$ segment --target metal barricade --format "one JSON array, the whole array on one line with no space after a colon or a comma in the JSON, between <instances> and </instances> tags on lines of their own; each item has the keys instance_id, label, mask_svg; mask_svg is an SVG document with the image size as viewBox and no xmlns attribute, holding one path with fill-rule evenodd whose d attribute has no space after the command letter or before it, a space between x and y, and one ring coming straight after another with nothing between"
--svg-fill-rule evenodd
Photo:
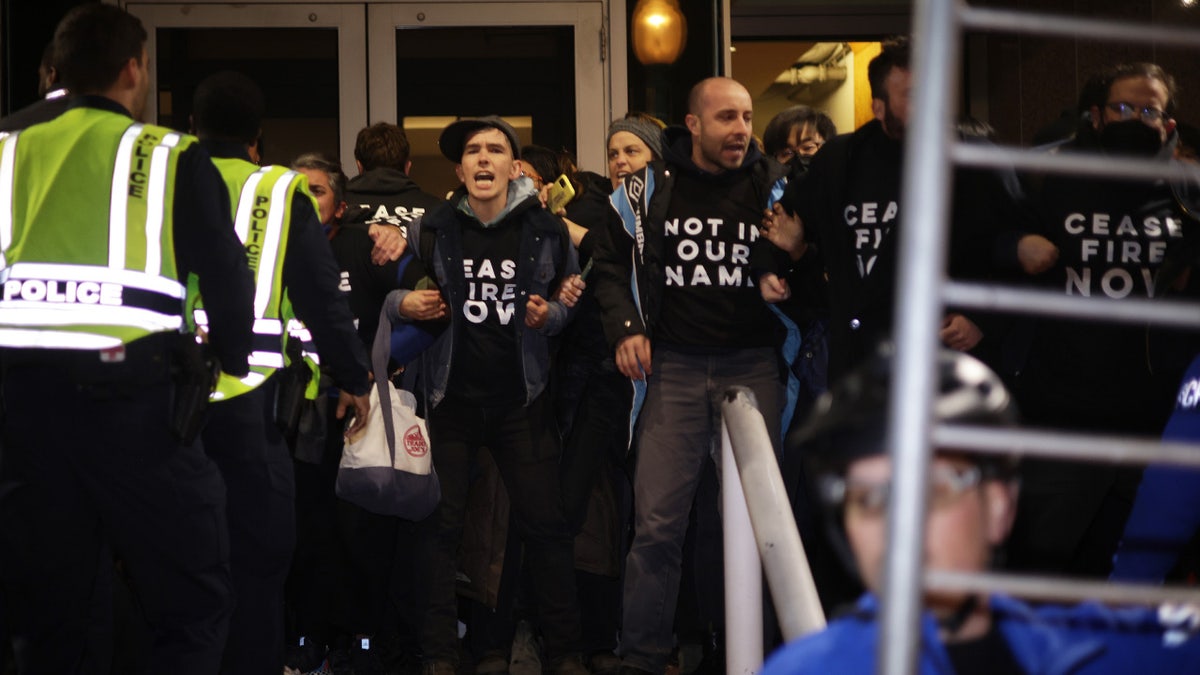
<instances>
[{"instance_id":1,"label":"metal barricade","mask_svg":"<svg viewBox=\"0 0 1200 675\"><path fill-rule=\"evenodd\" d=\"M892 382L887 441L893 460L893 489L889 506L889 555L882 592L881 637L878 671L892 675L914 673L918 657L921 598L925 588L1005 592L1034 599L1064 601L1092 599L1118 603L1154 603L1166 599L1197 602L1200 593L1180 589L1064 580L1050 577L923 572L925 501L931 446L944 445L976 452L1013 452L1064 459L1138 463L1159 462L1200 467L1200 447L1154 441L1028 430L1004 432L934 424L932 410L937 342L935 327L946 306L1126 322L1152 322L1171 327L1200 327L1200 306L1190 303L1128 300L1114 301L1069 298L1053 293L947 282L944 278L952 163L977 167L1007 167L1092 176L1169 179L1191 170L1147 161L1097 162L1076 156L1035 154L1019 149L985 148L952 140L963 30L1001 31L1048 36L1085 37L1196 48L1200 43L1200 31L970 7L953 0L917 0L914 7L913 106L904 157L896 313L897 366Z\"/></svg>"}]
</instances>

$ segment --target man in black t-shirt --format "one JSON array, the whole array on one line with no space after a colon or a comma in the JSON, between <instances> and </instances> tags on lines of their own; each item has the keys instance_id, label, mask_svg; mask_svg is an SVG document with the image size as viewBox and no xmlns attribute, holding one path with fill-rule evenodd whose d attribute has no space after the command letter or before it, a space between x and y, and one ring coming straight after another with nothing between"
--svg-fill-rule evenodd
<instances>
[{"instance_id":1,"label":"man in black t-shirt","mask_svg":"<svg viewBox=\"0 0 1200 675\"><path fill-rule=\"evenodd\" d=\"M419 251L439 289L399 291L387 303L395 321L407 322L449 317L450 326L422 356L421 369L434 466L441 482L442 500L432 518L428 546L413 557L421 563L415 576L425 583L428 599L420 636L426 674L451 675L459 661L455 589L458 549L464 522L469 481L478 451L486 446L494 458L512 505L513 524L525 547L524 565L534 580L534 594L550 671L563 675L586 674L578 653L579 621L573 574L573 541L562 504L558 467L560 450L551 397L545 393L550 363L549 337L559 334L573 311L551 297L563 279L580 271L563 222L543 208L530 179L522 175L515 130L498 117L459 120L446 128L438 141L443 155L454 162L463 186L409 229L409 249ZM432 237L428 255L417 242Z\"/></svg>"},{"instance_id":2,"label":"man in black t-shirt","mask_svg":"<svg viewBox=\"0 0 1200 675\"><path fill-rule=\"evenodd\" d=\"M1196 259L1197 234L1194 210L1186 205L1186 195L1196 189L1195 180L1136 180L1048 174L1034 195L1039 217L1038 226L1020 240L1021 247L1034 243L1046 262L1033 270L1038 284L1069 297L1126 298L1198 297L1200 278L1190 270ZM1179 379L1200 346L1195 332L1168 331L1160 325L1127 325L1041 316L1034 324L1023 366L1013 386L1023 414L1032 425L1097 433L1158 436L1171 413ZM1023 478L1024 496L1010 543L1008 563L1015 568L1106 577L1140 477L1140 470L1110 465L1041 461L1027 463ZM1093 153L1095 161L1116 162L1131 158L1161 163L1165 170L1173 160L1175 141L1175 86L1173 78L1155 63L1132 63L1115 66L1100 74L1097 96L1090 104L1091 134L1081 134L1061 147L1061 154Z\"/></svg>"},{"instance_id":3,"label":"man in black t-shirt","mask_svg":"<svg viewBox=\"0 0 1200 675\"><path fill-rule=\"evenodd\" d=\"M765 224L767 237L791 256L787 265L762 275L763 296L770 302L785 302L793 292L806 303L814 296L829 305L829 381L834 381L872 352L875 344L891 335L897 258L903 143L910 112L909 93L912 82L907 39L889 41L868 66L874 119L851 134L841 135L825 144L816 154L807 173L789 184L781 204L775 205ZM959 312L946 314L939 336L946 346L965 351L975 348L984 337L977 325ZM973 217L963 220L965 234L976 239L988 236L980 224L990 214L963 209ZM963 266L979 270L979 261L957 261Z\"/></svg>"},{"instance_id":4,"label":"man in black t-shirt","mask_svg":"<svg viewBox=\"0 0 1200 675\"><path fill-rule=\"evenodd\" d=\"M777 348L780 343L780 324L758 294L750 274L750 252L759 236L757 223L772 194L782 189L783 166L763 155L751 137L752 99L744 87L730 78L709 78L697 84L690 93L686 128L667 128L663 162L655 162L625 177L611 199L621 220L613 220L609 235L596 245L593 274L606 335L621 373L646 388L637 431L638 457L634 481L635 539L627 559L621 646L622 670L662 672L673 646L672 632L681 576L682 545L701 477L715 451L721 400L729 385L751 387L769 430L778 440L784 399ZM698 512L715 516L715 499L698 500Z\"/></svg>"}]
</instances>

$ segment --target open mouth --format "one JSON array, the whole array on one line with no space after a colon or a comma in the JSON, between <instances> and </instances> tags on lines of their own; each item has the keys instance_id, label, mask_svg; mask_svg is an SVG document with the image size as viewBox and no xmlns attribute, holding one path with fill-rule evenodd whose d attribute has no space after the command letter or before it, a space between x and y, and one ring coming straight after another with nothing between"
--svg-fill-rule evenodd
<instances>
[{"instance_id":1,"label":"open mouth","mask_svg":"<svg viewBox=\"0 0 1200 675\"><path fill-rule=\"evenodd\" d=\"M492 172L482 171L475 174L473 178L476 184L490 184L495 181L495 176Z\"/></svg>"}]
</instances>

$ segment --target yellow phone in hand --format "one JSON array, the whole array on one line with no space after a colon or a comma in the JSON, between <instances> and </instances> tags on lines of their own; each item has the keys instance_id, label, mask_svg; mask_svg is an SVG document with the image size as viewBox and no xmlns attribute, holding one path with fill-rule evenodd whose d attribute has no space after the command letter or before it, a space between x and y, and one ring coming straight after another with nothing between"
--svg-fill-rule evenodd
<instances>
[{"instance_id":1,"label":"yellow phone in hand","mask_svg":"<svg viewBox=\"0 0 1200 675\"><path fill-rule=\"evenodd\" d=\"M575 191L573 186L568 178L565 174L561 174L549 187L547 197L546 208L552 213L558 214L575 196Z\"/></svg>"}]
</instances>

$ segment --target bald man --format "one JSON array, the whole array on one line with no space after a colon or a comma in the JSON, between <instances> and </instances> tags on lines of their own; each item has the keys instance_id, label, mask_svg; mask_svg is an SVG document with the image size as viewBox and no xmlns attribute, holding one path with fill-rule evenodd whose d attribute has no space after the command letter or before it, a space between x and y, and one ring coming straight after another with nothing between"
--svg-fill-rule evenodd
<instances>
[{"instance_id":1,"label":"bald man","mask_svg":"<svg viewBox=\"0 0 1200 675\"><path fill-rule=\"evenodd\" d=\"M760 237L756 226L773 193L778 200L786 169L763 154L751 136L752 100L745 87L730 78L710 78L697 83L690 93L686 126L666 129L664 159L626 176L611 198L616 211L608 242L596 254L594 276L607 339L614 349L617 368L645 393L637 431L638 457L635 476L635 539L627 560L621 652L623 672L663 672L673 644L672 633L681 572L681 551L690 512L705 465L716 456L720 398L727 387L738 384L752 388L770 430L778 430L784 398L778 356L780 324L760 296L750 273L750 251ZM698 503L698 512L716 518L715 495L707 493Z\"/></svg>"}]
</instances>

